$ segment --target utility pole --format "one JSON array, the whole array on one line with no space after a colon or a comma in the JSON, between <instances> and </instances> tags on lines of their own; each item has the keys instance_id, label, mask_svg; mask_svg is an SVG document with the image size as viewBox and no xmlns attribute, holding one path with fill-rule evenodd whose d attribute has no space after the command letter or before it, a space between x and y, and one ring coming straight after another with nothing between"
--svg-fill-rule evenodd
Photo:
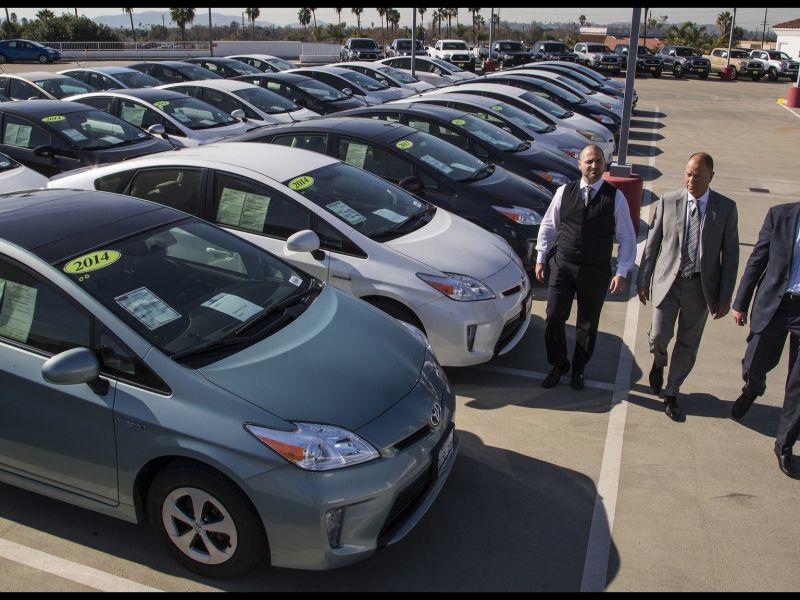
<instances>
[{"instance_id":1,"label":"utility pole","mask_svg":"<svg viewBox=\"0 0 800 600\"><path fill-rule=\"evenodd\" d=\"M730 59L732 44L732 39L735 26L736 12L737 8L733 8L733 14L730 33L729 38L729 42L727 55L726 68L730 68Z\"/></svg>"},{"instance_id":2,"label":"utility pole","mask_svg":"<svg viewBox=\"0 0 800 600\"><path fill-rule=\"evenodd\" d=\"M211 8L208 9L209 21L209 52L210 56L213 56L213 30L212 23Z\"/></svg>"},{"instance_id":3,"label":"utility pole","mask_svg":"<svg viewBox=\"0 0 800 600\"><path fill-rule=\"evenodd\" d=\"M767 21L767 14L768 8L765 8L765 17L762 32L762 41L761 46L762 50L764 48L765 38L765 33Z\"/></svg>"},{"instance_id":4,"label":"utility pole","mask_svg":"<svg viewBox=\"0 0 800 600\"><path fill-rule=\"evenodd\" d=\"M644 17L643 38L643 46L646 47L646 42L647 24L648 14L649 8L644 8Z\"/></svg>"},{"instance_id":5,"label":"utility pole","mask_svg":"<svg viewBox=\"0 0 800 600\"><path fill-rule=\"evenodd\" d=\"M412 47L411 56L411 76L415 78L415 67L416 45L416 15L417 11L416 8L412 7L412 22L411 43Z\"/></svg>"}]
</instances>

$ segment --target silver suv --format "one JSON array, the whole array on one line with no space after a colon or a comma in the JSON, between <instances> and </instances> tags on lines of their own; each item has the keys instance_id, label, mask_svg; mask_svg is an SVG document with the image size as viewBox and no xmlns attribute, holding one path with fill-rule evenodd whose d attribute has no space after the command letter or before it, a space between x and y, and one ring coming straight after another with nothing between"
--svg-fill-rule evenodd
<instances>
[{"instance_id":1,"label":"silver suv","mask_svg":"<svg viewBox=\"0 0 800 600\"><path fill-rule=\"evenodd\" d=\"M786 77L793 81L797 80L800 63L791 59L785 52L776 50L752 50L750 54L750 58L757 58L766 62L767 75L770 81L775 81L782 77Z\"/></svg>"},{"instance_id":2,"label":"silver suv","mask_svg":"<svg viewBox=\"0 0 800 600\"><path fill-rule=\"evenodd\" d=\"M688 46L668 45L662 48L660 53L664 60L664 70L671 71L675 78L681 78L685 75L692 74L696 75L701 79L707 79L711 68L709 59L704 57L696 50Z\"/></svg>"},{"instance_id":3,"label":"silver suv","mask_svg":"<svg viewBox=\"0 0 800 600\"><path fill-rule=\"evenodd\" d=\"M577 62L599 71L609 72L613 74L619 74L622 68L622 57L604 44L598 43L580 42L575 44L573 49L577 56Z\"/></svg>"}]
</instances>

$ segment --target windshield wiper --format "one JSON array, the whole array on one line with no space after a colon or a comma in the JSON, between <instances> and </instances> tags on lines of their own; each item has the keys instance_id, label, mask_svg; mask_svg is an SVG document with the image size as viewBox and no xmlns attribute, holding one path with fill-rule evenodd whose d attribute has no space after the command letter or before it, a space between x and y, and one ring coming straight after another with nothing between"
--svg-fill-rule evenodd
<instances>
[{"instance_id":1,"label":"windshield wiper","mask_svg":"<svg viewBox=\"0 0 800 600\"><path fill-rule=\"evenodd\" d=\"M248 319L234 331L234 335L238 336L255 324L263 321L281 312L285 312L287 316L292 316L294 319L306 309L305 303L314 290L312 286L308 288L294 293L276 304L253 315ZM291 308L302 308L302 310L295 310L289 313Z\"/></svg>"},{"instance_id":2,"label":"windshield wiper","mask_svg":"<svg viewBox=\"0 0 800 600\"><path fill-rule=\"evenodd\" d=\"M494 173L495 169L495 165L492 163L487 163L479 168L473 173L468 177L461 181L473 181L477 180L482 179L489 176Z\"/></svg>"},{"instance_id":3,"label":"windshield wiper","mask_svg":"<svg viewBox=\"0 0 800 600\"><path fill-rule=\"evenodd\" d=\"M507 151L510 152L519 152L527 149L531 147L531 142L527 140L523 140L514 148Z\"/></svg>"},{"instance_id":4,"label":"windshield wiper","mask_svg":"<svg viewBox=\"0 0 800 600\"><path fill-rule=\"evenodd\" d=\"M373 239L375 239L390 236L398 232L406 229L411 224L413 224L419 221L429 214L432 214L435 210L435 205L429 204L428 206L412 214L404 221L394 224L385 230L373 235Z\"/></svg>"}]
</instances>

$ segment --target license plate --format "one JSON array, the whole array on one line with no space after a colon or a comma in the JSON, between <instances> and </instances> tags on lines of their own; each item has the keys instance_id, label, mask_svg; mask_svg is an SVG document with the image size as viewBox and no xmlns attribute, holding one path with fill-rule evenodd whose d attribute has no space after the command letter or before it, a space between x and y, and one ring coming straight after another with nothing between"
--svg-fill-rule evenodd
<instances>
[{"instance_id":1,"label":"license plate","mask_svg":"<svg viewBox=\"0 0 800 600\"><path fill-rule=\"evenodd\" d=\"M445 438L444 442L438 450L436 474L437 478L447 460L452 453L454 445L454 427L451 427L449 432Z\"/></svg>"},{"instance_id":2,"label":"license plate","mask_svg":"<svg viewBox=\"0 0 800 600\"><path fill-rule=\"evenodd\" d=\"M650 71L654 72L658 70L658 68L656 67L649 67Z\"/></svg>"},{"instance_id":3,"label":"license plate","mask_svg":"<svg viewBox=\"0 0 800 600\"><path fill-rule=\"evenodd\" d=\"M461 68L465 67L468 64L466 63L460 62L456 62L455 65Z\"/></svg>"}]
</instances>

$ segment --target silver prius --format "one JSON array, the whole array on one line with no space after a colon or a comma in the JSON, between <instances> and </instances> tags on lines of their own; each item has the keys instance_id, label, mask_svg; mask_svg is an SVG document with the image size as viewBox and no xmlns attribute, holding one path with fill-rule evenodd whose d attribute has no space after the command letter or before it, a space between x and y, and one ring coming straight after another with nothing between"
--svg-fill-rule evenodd
<instances>
[{"instance_id":1,"label":"silver prius","mask_svg":"<svg viewBox=\"0 0 800 600\"><path fill-rule=\"evenodd\" d=\"M405 536L420 520L445 484L459 448L454 428L454 393L421 332L289 265L281 259L209 223L149 201L98 191L41 190L0 196L0 430L0 481L131 522L149 520L158 539L184 567L208 577L233 577L263 564L304 569L328 569L359 561Z\"/></svg>"}]
</instances>

